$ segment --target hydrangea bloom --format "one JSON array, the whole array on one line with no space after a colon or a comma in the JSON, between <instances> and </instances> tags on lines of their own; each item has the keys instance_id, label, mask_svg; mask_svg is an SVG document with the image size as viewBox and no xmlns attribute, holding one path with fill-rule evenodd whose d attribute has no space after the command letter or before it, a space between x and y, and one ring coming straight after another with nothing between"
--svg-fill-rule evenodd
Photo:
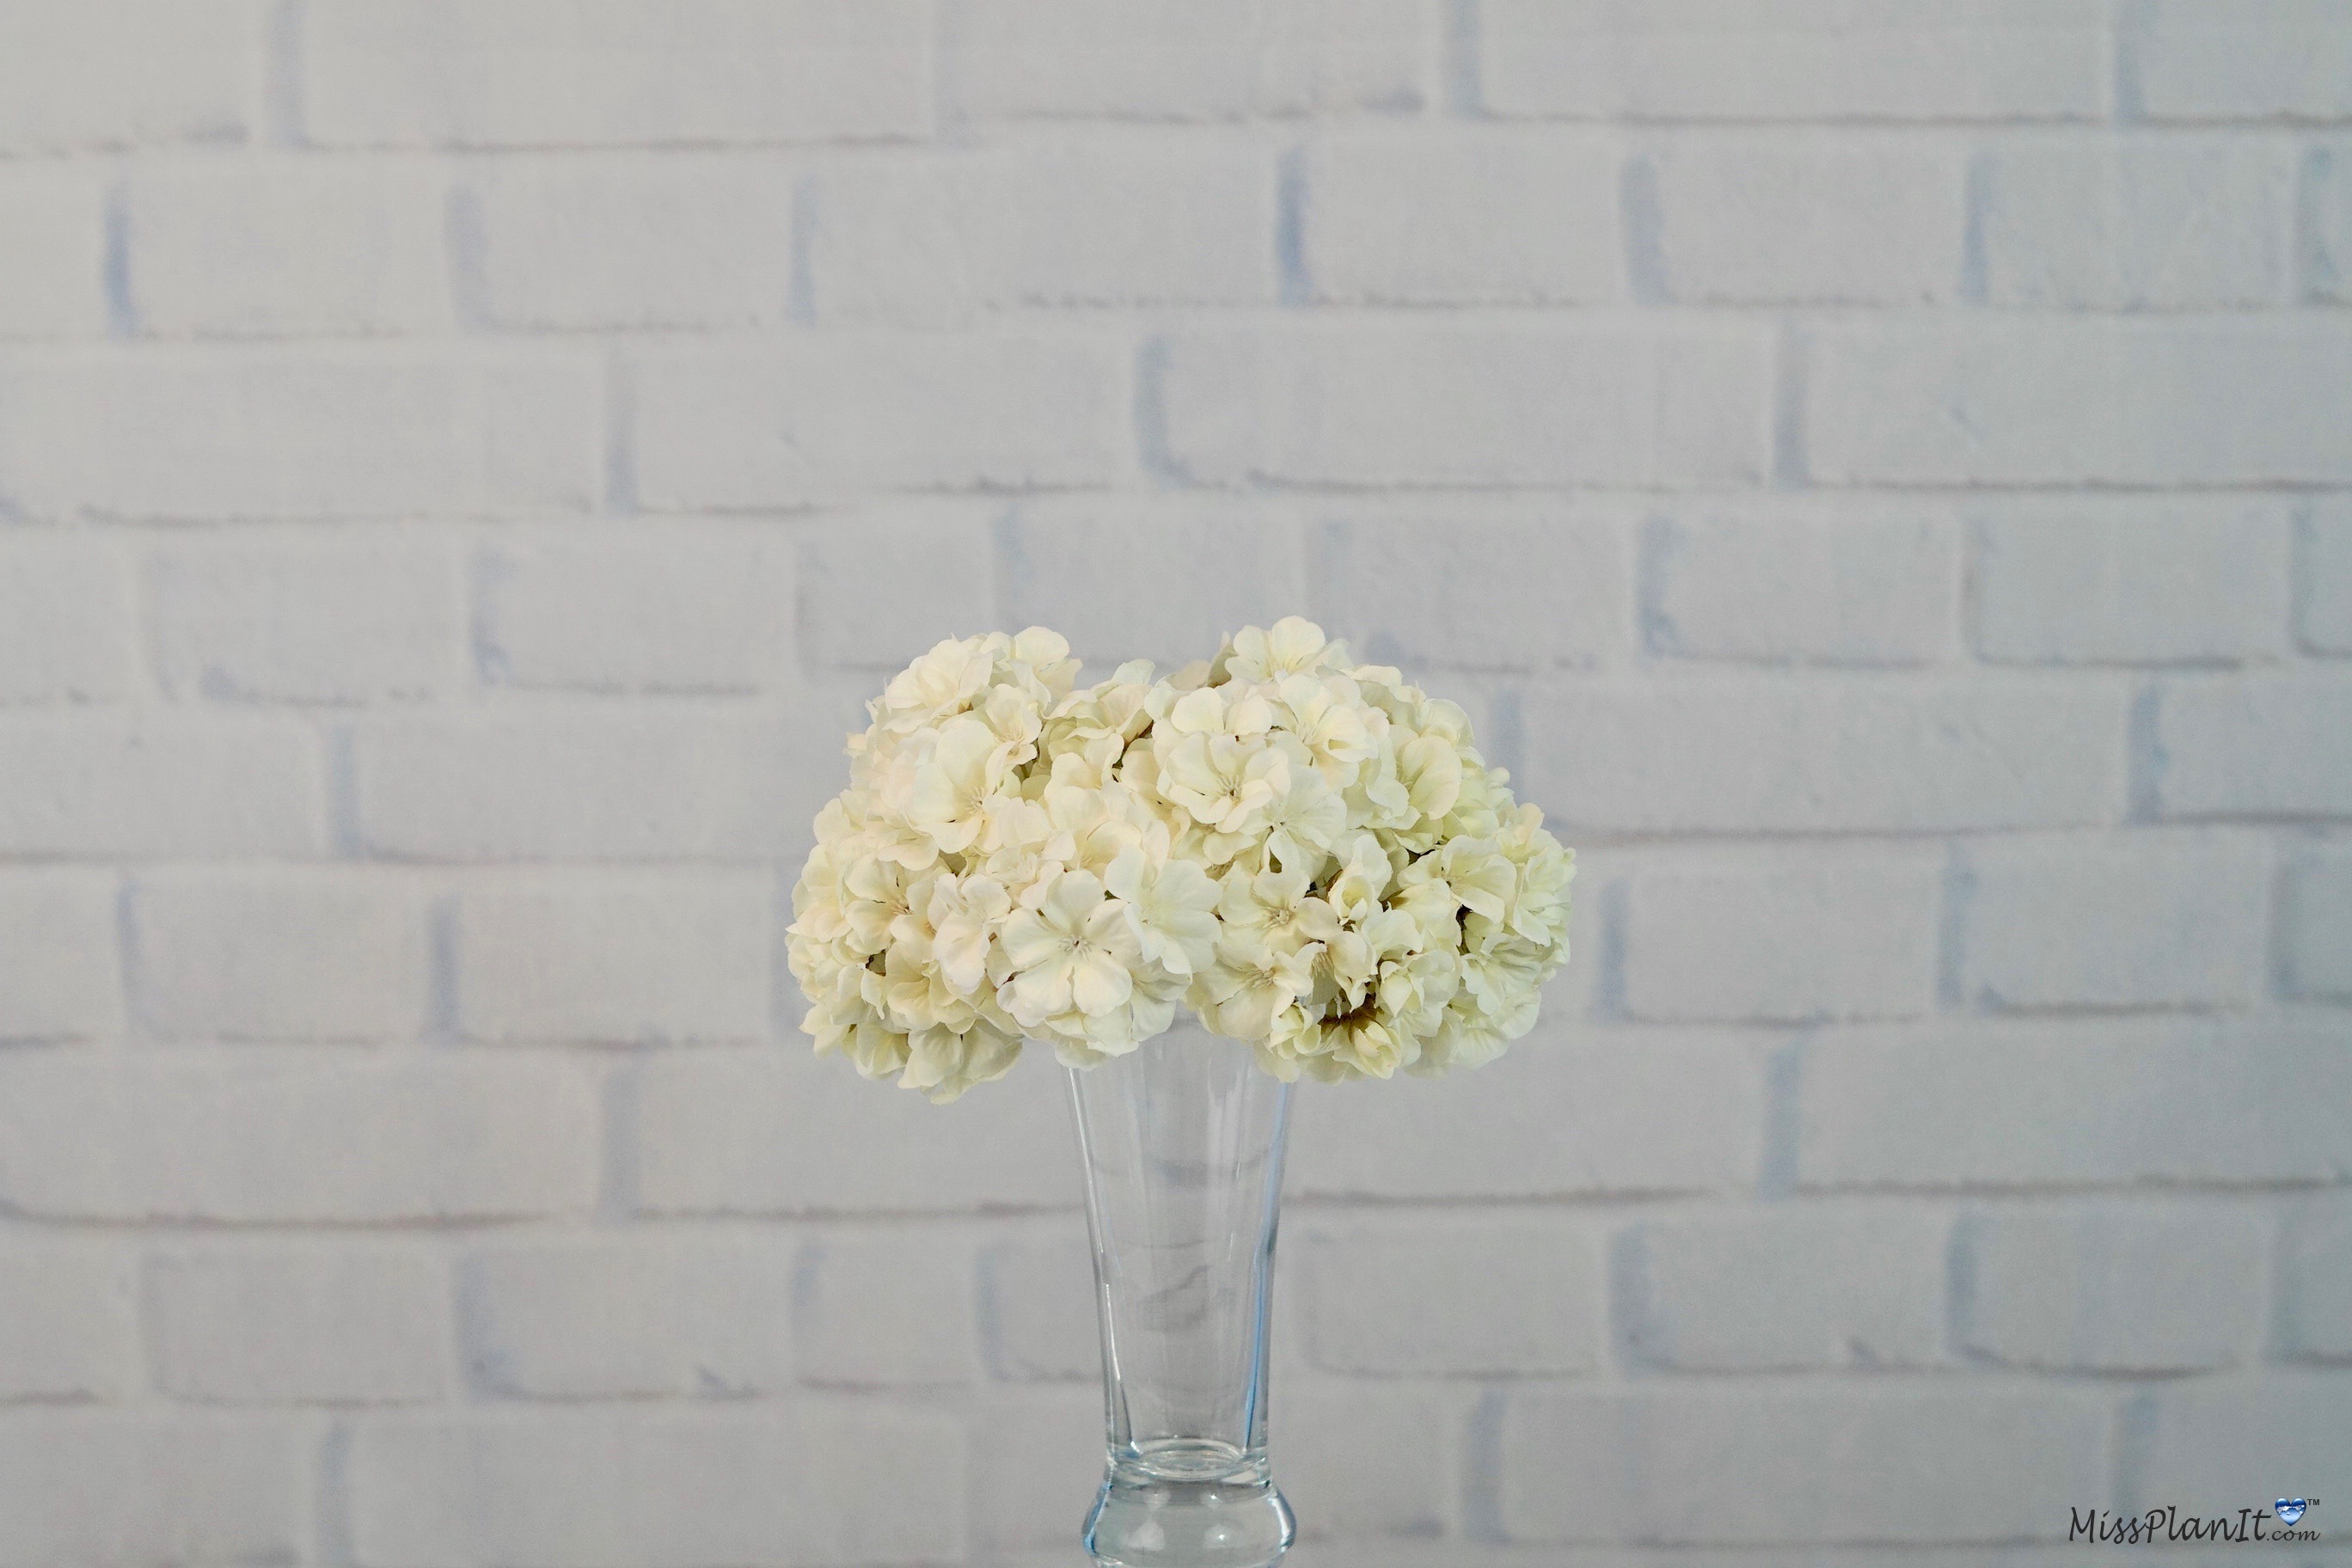
<instances>
[{"instance_id":1,"label":"hydrangea bloom","mask_svg":"<svg viewBox=\"0 0 2352 1568\"><path fill-rule=\"evenodd\" d=\"M1356 665L1314 625L1295 617L1236 634L1214 659L1160 679L1140 661L1082 689L1064 639L1041 628L941 643L889 682L850 746L852 783L817 818L817 842L795 889L790 963L811 1004L805 1023L818 1047L944 1102L1009 1070L1028 1038L1079 1068L1138 1048L1189 1005L1212 1031L1251 1045L1264 1068L1286 1079L1432 1074L1487 1062L1533 1026L1540 985L1564 961L1572 858L1475 749L1464 710L1406 684L1395 668Z\"/></svg>"}]
</instances>

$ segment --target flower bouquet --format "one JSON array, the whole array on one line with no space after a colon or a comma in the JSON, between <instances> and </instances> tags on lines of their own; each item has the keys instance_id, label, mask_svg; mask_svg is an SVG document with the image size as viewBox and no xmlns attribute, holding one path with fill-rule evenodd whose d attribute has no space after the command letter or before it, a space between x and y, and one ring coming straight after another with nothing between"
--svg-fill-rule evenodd
<instances>
[{"instance_id":1,"label":"flower bouquet","mask_svg":"<svg viewBox=\"0 0 2352 1568\"><path fill-rule=\"evenodd\" d=\"M1265 1468L1263 1331L1289 1083L1438 1074L1491 1060L1534 1025L1540 985L1564 962L1572 858L1475 748L1467 715L1294 617L1236 633L1213 658L1159 678L1141 661L1081 689L1065 639L1043 628L942 642L890 681L849 745L851 784L816 819L817 841L795 889L788 949L816 1047L943 1102L1010 1071L1027 1039L1049 1044L1073 1074L1101 1300L1113 1453L1087 1541L1100 1563L1274 1563L1289 1542L1289 1516ZM1180 1005L1246 1053L1198 1039L1140 1049L1174 1025Z\"/></svg>"}]
</instances>

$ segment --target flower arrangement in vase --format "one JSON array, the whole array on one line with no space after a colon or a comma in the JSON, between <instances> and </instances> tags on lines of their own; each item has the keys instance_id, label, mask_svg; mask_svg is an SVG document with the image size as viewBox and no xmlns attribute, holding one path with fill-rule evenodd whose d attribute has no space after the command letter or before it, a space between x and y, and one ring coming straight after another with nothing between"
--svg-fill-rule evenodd
<instances>
[{"instance_id":1,"label":"flower arrangement in vase","mask_svg":"<svg viewBox=\"0 0 2352 1568\"><path fill-rule=\"evenodd\" d=\"M1489 1061L1534 1025L1540 985L1564 961L1572 858L1475 748L1467 715L1294 617L1234 634L1214 658L1161 678L1138 661L1084 689L1064 639L1043 628L942 642L890 681L849 743L852 782L817 817L817 841L795 889L789 952L817 1049L944 1102L1011 1070L1026 1039L1045 1043L1071 1070L1095 1250L1111 1454L1086 1542L1101 1564L1272 1564L1289 1544L1291 1519L1265 1465L1264 1337L1290 1083L1440 1074ZM1196 1014L1208 1037L1170 1036L1181 1005Z\"/></svg>"}]
</instances>

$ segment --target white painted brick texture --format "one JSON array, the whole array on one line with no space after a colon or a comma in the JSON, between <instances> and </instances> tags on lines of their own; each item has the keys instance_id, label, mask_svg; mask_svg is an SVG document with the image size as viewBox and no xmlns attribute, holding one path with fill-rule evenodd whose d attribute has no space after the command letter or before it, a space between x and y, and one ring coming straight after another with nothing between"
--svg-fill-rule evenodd
<instances>
[{"instance_id":1,"label":"white painted brick texture","mask_svg":"<svg viewBox=\"0 0 2352 1568\"><path fill-rule=\"evenodd\" d=\"M1974 516L1972 574L1976 647L1982 658L2002 664L2186 664L2257 662L2284 656L2290 581L2288 510L2273 500L2147 503L2084 499L2055 503L2032 501L1982 508Z\"/></svg>"},{"instance_id":2,"label":"white painted brick texture","mask_svg":"<svg viewBox=\"0 0 2352 1568\"><path fill-rule=\"evenodd\" d=\"M1633 1017L1660 1020L1752 1020L1777 1021L1916 1016L1930 1009L1935 976L1942 868L1927 861L1856 860L1819 865L1650 870L1629 878L1625 896L1625 1009Z\"/></svg>"},{"instance_id":3,"label":"white painted brick texture","mask_svg":"<svg viewBox=\"0 0 2352 1568\"><path fill-rule=\"evenodd\" d=\"M2294 0L0 0L0 1568L1066 1568L1102 1457L1097 1343L1064 1070L1045 1053L948 1109L813 1054L782 948L793 873L881 682L943 637L1051 625L1090 663L1205 658L1227 630L1301 612L1470 712L1482 751L1580 852L1572 955L1531 1035L1476 1073L1297 1092L1272 1345L1274 1467L1300 1511L1302 1568L2059 1568L2072 1511L2321 1497L2300 1568L2341 1568L2352 1386L2352 6Z\"/></svg>"},{"instance_id":4,"label":"white painted brick texture","mask_svg":"<svg viewBox=\"0 0 2352 1568\"><path fill-rule=\"evenodd\" d=\"M2352 117L2352 89L2344 68L2352 61L2352 42L2344 38L2340 16L2323 0L2154 0L2135 14L2126 68L2144 111L2153 119L2188 121L2338 121Z\"/></svg>"},{"instance_id":5,"label":"white painted brick texture","mask_svg":"<svg viewBox=\"0 0 2352 1568\"><path fill-rule=\"evenodd\" d=\"M129 930L135 1006L142 1025L165 1040L373 1040L414 1038L425 1029L429 1011L425 903L417 887L404 878L338 871L315 874L157 872L139 879L131 888Z\"/></svg>"},{"instance_id":6,"label":"white painted brick texture","mask_svg":"<svg viewBox=\"0 0 2352 1568\"><path fill-rule=\"evenodd\" d=\"M143 1384L137 1268L131 1250L106 1242L18 1240L0 1248L0 1400L111 1400L132 1396Z\"/></svg>"},{"instance_id":7,"label":"white painted brick texture","mask_svg":"<svg viewBox=\"0 0 2352 1568\"><path fill-rule=\"evenodd\" d=\"M1276 290L1275 247L1270 243L1276 195L1275 160L1268 149L1169 140L1092 148L1069 142L909 160L839 161L813 174L807 198L807 283L817 320L938 323L968 321L985 311L1026 306L1272 303Z\"/></svg>"},{"instance_id":8,"label":"white painted brick texture","mask_svg":"<svg viewBox=\"0 0 2352 1568\"><path fill-rule=\"evenodd\" d=\"M1963 168L1956 146L1911 137L1877 141L1860 135L1762 136L1749 133L1661 140L1629 174L1628 206L1647 209L1644 266L1655 271L1654 286L1668 299L1700 303L1919 304L1951 300L1960 289L1965 218Z\"/></svg>"},{"instance_id":9,"label":"white painted brick texture","mask_svg":"<svg viewBox=\"0 0 2352 1568\"><path fill-rule=\"evenodd\" d=\"M2104 143L2095 138L2036 136L1988 151L1978 170L1983 294L2001 305L2165 310L2277 304L2287 295L2290 223L2295 173L2289 143L2252 139L2136 138Z\"/></svg>"},{"instance_id":10,"label":"white painted brick texture","mask_svg":"<svg viewBox=\"0 0 2352 1568\"><path fill-rule=\"evenodd\" d=\"M772 892L764 879L750 875L625 879L570 876L473 889L458 895L453 916L457 1029L469 1040L606 1044L750 1041L763 1037L770 1023L768 979Z\"/></svg>"},{"instance_id":11,"label":"white painted brick texture","mask_svg":"<svg viewBox=\"0 0 2352 1568\"><path fill-rule=\"evenodd\" d=\"M949 0L943 20L946 96L959 115L971 119L1096 117L1158 121L1361 111L1404 113L1422 109L1434 97L1438 11L1428 0L1121 0L1108 5L1083 0Z\"/></svg>"},{"instance_id":12,"label":"white painted brick texture","mask_svg":"<svg viewBox=\"0 0 2352 1568\"><path fill-rule=\"evenodd\" d=\"M460 564L450 547L398 534L320 542L300 535L269 537L268 542L160 549L148 560L146 583L158 678L174 697L360 705L449 695L461 689L466 615Z\"/></svg>"},{"instance_id":13,"label":"white painted brick texture","mask_svg":"<svg viewBox=\"0 0 2352 1568\"><path fill-rule=\"evenodd\" d=\"M1597 0L1479 0L1483 104L1496 114L1591 118L1802 121L2085 119L2100 114L2107 102L2105 8L2091 0L1970 0L1925 10L1896 0L1804 0L1772 5L1687 0L1629 8Z\"/></svg>"},{"instance_id":14,"label":"white painted brick texture","mask_svg":"<svg viewBox=\"0 0 2352 1568\"><path fill-rule=\"evenodd\" d=\"M793 1382L791 1310L796 1248L789 1238L762 1238L748 1244L731 1240L495 1244L482 1247L459 1263L457 1299L467 1375L478 1390L497 1395L559 1399L633 1396L731 1397L787 1390Z\"/></svg>"},{"instance_id":15,"label":"white painted brick texture","mask_svg":"<svg viewBox=\"0 0 2352 1568\"><path fill-rule=\"evenodd\" d=\"M2264 980L2268 901L2273 872L2267 847L2256 841L2224 837L2176 840L2148 835L2135 847L2053 847L2028 842L1965 852L1955 894L1955 970L1963 1002L1992 1009L2244 1006L2259 994Z\"/></svg>"},{"instance_id":16,"label":"white painted brick texture","mask_svg":"<svg viewBox=\"0 0 2352 1568\"><path fill-rule=\"evenodd\" d=\"M465 310L488 326L529 330L776 324L787 317L792 297L795 166L773 154L582 160L572 158L491 160L470 163L449 207L455 278Z\"/></svg>"},{"instance_id":17,"label":"white painted brick texture","mask_svg":"<svg viewBox=\"0 0 2352 1568\"><path fill-rule=\"evenodd\" d=\"M1307 1353L1315 1365L1333 1373L1386 1376L1541 1375L1588 1373L1600 1358L1595 1332L1604 1274L1601 1237L1587 1225L1499 1216L1468 1223L1397 1223L1370 1218L1349 1225L1312 1224L1290 1243L1302 1257L1297 1282L1306 1295Z\"/></svg>"},{"instance_id":18,"label":"white painted brick texture","mask_svg":"<svg viewBox=\"0 0 2352 1568\"><path fill-rule=\"evenodd\" d=\"M2352 508L2340 500L2315 503L2301 521L2300 554L2294 577L2300 602L2297 629L2302 647L2314 653L2352 654Z\"/></svg>"},{"instance_id":19,"label":"white painted brick texture","mask_svg":"<svg viewBox=\"0 0 2352 1568\"><path fill-rule=\"evenodd\" d=\"M1935 1208L1896 1209L1872 1206L1724 1219L1666 1220L1628 1227L1617 1246L1624 1352L1637 1365L1688 1371L1921 1368L1943 1363L1949 1223Z\"/></svg>"},{"instance_id":20,"label":"white painted brick texture","mask_svg":"<svg viewBox=\"0 0 2352 1568\"><path fill-rule=\"evenodd\" d=\"M1419 130L1338 137L1308 146L1298 177L1306 204L1301 241L1304 268L1315 299L1336 302L1616 302L1629 296L1620 192L1624 153L1614 138L1570 139L1517 134L1436 137Z\"/></svg>"},{"instance_id":21,"label":"white painted brick texture","mask_svg":"<svg viewBox=\"0 0 2352 1568\"><path fill-rule=\"evenodd\" d=\"M29 515L190 521L348 516L390 517L436 509L466 514L575 509L591 500L598 479L593 448L598 401L594 364L573 355L484 356L477 350L319 346L222 350L209 347L0 359L0 504Z\"/></svg>"},{"instance_id":22,"label":"white painted brick texture","mask_svg":"<svg viewBox=\"0 0 2352 1568\"><path fill-rule=\"evenodd\" d=\"M120 1032L124 1017L120 940L120 896L114 878L103 872L31 868L0 872L0 1040L18 1042L68 1039L102 1040Z\"/></svg>"},{"instance_id":23,"label":"white painted brick texture","mask_svg":"<svg viewBox=\"0 0 2352 1568\"><path fill-rule=\"evenodd\" d=\"M137 686L137 591L131 557L106 541L32 539L0 542L0 702L10 705L121 700L132 695Z\"/></svg>"},{"instance_id":24,"label":"white painted brick texture","mask_svg":"<svg viewBox=\"0 0 2352 1568\"><path fill-rule=\"evenodd\" d=\"M1958 1249L1956 1334L1963 1352L2011 1364L2084 1368L2112 1372L2185 1370L2229 1365L2248 1355L2260 1335L2263 1265L2269 1239L2265 1226L2236 1214L2155 1215L2092 1211L2063 1216L2021 1214L1973 1219L1964 1227Z\"/></svg>"},{"instance_id":25,"label":"white painted brick texture","mask_svg":"<svg viewBox=\"0 0 2352 1568\"><path fill-rule=\"evenodd\" d=\"M447 1276L436 1248L335 1246L247 1252L176 1249L151 1262L143 1284L153 1327L156 1384L179 1398L202 1403L270 1405L310 1403L393 1404L436 1400L446 1395L452 1384Z\"/></svg>"},{"instance_id":26,"label":"white painted brick texture","mask_svg":"<svg viewBox=\"0 0 2352 1568\"><path fill-rule=\"evenodd\" d=\"M11 284L0 300L0 338L91 337L107 331L110 309L105 292L106 186L96 172L26 162L0 169L0 272Z\"/></svg>"},{"instance_id":27,"label":"white painted brick texture","mask_svg":"<svg viewBox=\"0 0 2352 1568\"><path fill-rule=\"evenodd\" d=\"M130 312L142 331L163 336L319 336L427 333L448 329L451 314L443 223L446 175L429 162L293 159L203 161L134 174L124 192L122 219L131 239Z\"/></svg>"},{"instance_id":28,"label":"white painted brick texture","mask_svg":"<svg viewBox=\"0 0 2352 1568\"><path fill-rule=\"evenodd\" d=\"M113 148L180 142L236 143L255 137L262 116L266 8L258 0L141 0L95 10L64 0L32 0L10 7L0 36L0 144L13 153Z\"/></svg>"},{"instance_id":29,"label":"white painted brick texture","mask_svg":"<svg viewBox=\"0 0 2352 1568\"><path fill-rule=\"evenodd\" d=\"M742 0L694 0L680 12L655 0L594 0L591 5L451 9L432 0L400 0L362 8L331 6L307 16L299 36L306 130L320 144L507 147L793 142L908 136L929 127L930 57L923 8L912 0L879 0L843 9L814 0L754 5Z\"/></svg>"},{"instance_id":30,"label":"white painted brick texture","mask_svg":"<svg viewBox=\"0 0 2352 1568\"><path fill-rule=\"evenodd\" d=\"M1808 518L1718 516L1695 506L1654 520L1644 535L1643 634L1652 653L1727 661L1868 666L1931 665L1950 656L1959 579L1958 534L1948 516L1860 515L1828 522Z\"/></svg>"},{"instance_id":31,"label":"white painted brick texture","mask_svg":"<svg viewBox=\"0 0 2352 1568\"><path fill-rule=\"evenodd\" d=\"M475 562L477 605L475 650L483 679L514 687L608 691L748 692L788 687L793 679L793 555L788 541L758 533L648 540L629 530L593 535L564 530L501 534Z\"/></svg>"}]
</instances>

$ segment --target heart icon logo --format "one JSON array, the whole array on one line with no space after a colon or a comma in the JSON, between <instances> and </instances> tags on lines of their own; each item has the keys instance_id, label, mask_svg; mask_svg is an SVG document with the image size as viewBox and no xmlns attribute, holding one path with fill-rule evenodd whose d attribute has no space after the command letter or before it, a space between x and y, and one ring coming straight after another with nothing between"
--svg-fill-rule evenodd
<instances>
[{"instance_id":1,"label":"heart icon logo","mask_svg":"<svg viewBox=\"0 0 2352 1568\"><path fill-rule=\"evenodd\" d=\"M2273 1506L2276 1516L2282 1523L2290 1526L2296 1524L2304 1515L2306 1509L2305 1500L2299 1498L2276 1500Z\"/></svg>"}]
</instances>

